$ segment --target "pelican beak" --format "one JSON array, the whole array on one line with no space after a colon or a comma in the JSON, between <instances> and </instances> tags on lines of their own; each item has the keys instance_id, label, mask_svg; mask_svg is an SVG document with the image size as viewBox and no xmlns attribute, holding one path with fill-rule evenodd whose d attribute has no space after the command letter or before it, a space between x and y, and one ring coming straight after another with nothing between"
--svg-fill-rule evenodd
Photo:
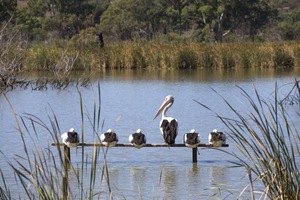
<instances>
[{"instance_id":1,"label":"pelican beak","mask_svg":"<svg viewBox=\"0 0 300 200\"><path fill-rule=\"evenodd\" d=\"M152 119L155 119L160 113L161 115L161 113L166 106L170 103L169 99L165 99L165 100L160 107L157 112L154 118Z\"/></svg>"}]
</instances>

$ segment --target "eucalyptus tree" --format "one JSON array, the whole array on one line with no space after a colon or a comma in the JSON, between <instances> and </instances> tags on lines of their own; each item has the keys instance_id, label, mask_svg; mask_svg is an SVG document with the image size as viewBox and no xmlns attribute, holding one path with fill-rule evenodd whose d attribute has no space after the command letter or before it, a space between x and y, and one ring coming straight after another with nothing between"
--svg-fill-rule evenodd
<instances>
[{"instance_id":1,"label":"eucalyptus tree","mask_svg":"<svg viewBox=\"0 0 300 200\"><path fill-rule=\"evenodd\" d=\"M281 14L279 18L278 27L279 27L282 39L287 40L300 40L300 9L296 9L296 10L292 12L288 12Z\"/></svg>"},{"instance_id":2,"label":"eucalyptus tree","mask_svg":"<svg viewBox=\"0 0 300 200\"><path fill-rule=\"evenodd\" d=\"M151 1L145 0L114 0L110 5L106 11L102 14L100 21L100 27L106 35L110 35L119 40L131 40L137 38L145 38L149 40L152 39L153 35L158 32L161 28L162 24L162 20L164 13L164 2L161 0L155 0Z\"/></svg>"},{"instance_id":3,"label":"eucalyptus tree","mask_svg":"<svg viewBox=\"0 0 300 200\"><path fill-rule=\"evenodd\" d=\"M202 28L208 31L208 34L211 34L214 40L218 42L223 42L223 37L230 33L238 32L244 35L248 35L253 38L253 37L257 32L259 30L266 25L269 21L271 19L277 15L277 10L271 6L268 0L230 0L232 1L224 0L197 0L198 10L200 14L201 22L204 26Z\"/></svg>"},{"instance_id":4,"label":"eucalyptus tree","mask_svg":"<svg viewBox=\"0 0 300 200\"><path fill-rule=\"evenodd\" d=\"M23 39L30 40L38 40L46 36L42 29L44 22L46 10L46 6L43 0L28 0L26 6L18 9L18 14L16 22L17 22L17 28L21 30L21 33L23 37Z\"/></svg>"},{"instance_id":5,"label":"eucalyptus tree","mask_svg":"<svg viewBox=\"0 0 300 200\"><path fill-rule=\"evenodd\" d=\"M6 21L13 17L15 15L17 6L17 0L1 0L0 3L0 23L4 21Z\"/></svg>"}]
</instances>

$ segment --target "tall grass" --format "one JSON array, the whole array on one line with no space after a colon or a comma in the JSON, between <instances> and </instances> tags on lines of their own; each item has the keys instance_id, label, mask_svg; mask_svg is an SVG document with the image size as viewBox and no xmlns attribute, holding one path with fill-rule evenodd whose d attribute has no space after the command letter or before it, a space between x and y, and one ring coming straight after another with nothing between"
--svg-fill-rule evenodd
<instances>
[{"instance_id":1,"label":"tall grass","mask_svg":"<svg viewBox=\"0 0 300 200\"><path fill-rule=\"evenodd\" d=\"M79 53L89 58L88 60L92 69L115 68L287 68L299 66L300 61L299 52L300 45L297 43L284 43L280 44L274 43L230 43L218 44L196 43L177 43L173 42L165 43L161 43L151 42L147 43L125 42L123 43L115 44L102 48L91 48L94 50L88 52L84 51Z\"/></svg>"},{"instance_id":2,"label":"tall grass","mask_svg":"<svg viewBox=\"0 0 300 200\"><path fill-rule=\"evenodd\" d=\"M299 67L300 59L300 44L295 42L285 43L228 43L218 44L171 42L167 43L149 42L145 43L131 42L121 42L123 43L113 44L101 48L94 46L76 49L76 45L71 43L67 44L67 47L62 45L51 45L41 44L33 46L28 49L24 67L26 69L45 70L54 70L60 61L76 59L74 63L70 65L72 70L94 70L124 68L128 69L147 68L238 68L284 68Z\"/></svg>"},{"instance_id":3,"label":"tall grass","mask_svg":"<svg viewBox=\"0 0 300 200\"><path fill-rule=\"evenodd\" d=\"M110 187L107 162L106 161L106 156L108 149L101 147L95 147L91 156L91 164L90 177L87 184L86 179L83 174L87 174L84 164L88 162L84 152L84 145L82 148L82 156L81 161L82 165L79 172L71 162L66 166L64 152L60 146L52 147L44 147L38 146L40 139L45 141L45 136L43 133L43 138L39 138L41 131L48 133L51 137L54 143L60 143L60 136L61 132L58 118L51 108L52 113L48 114L48 122L43 121L37 116L26 113L22 116L18 116L15 112L7 96L5 96L15 117L17 127L23 146L24 155L17 155L13 161L7 158L7 161L13 172L16 178L16 183L22 185L19 189L19 196L28 199L74 199L75 197L81 199L92 199L96 197L100 198L102 194L95 189L95 183L97 179L107 183L111 198L112 194ZM101 102L100 87L100 83L98 86L98 98L94 98L94 110L92 115L85 111L80 90L78 90L80 101L80 107L82 122L81 142L84 143L85 133L85 126L83 118L87 116L89 123L92 127L94 134L95 143L99 142L99 132L102 127L100 123ZM0 188L0 195L1 199L11 199L11 193L5 181L5 177L1 170L2 180L5 187ZM68 174L75 174L77 180L78 186L74 188L70 187L68 180ZM104 163L102 167L98 162L99 155L103 155ZM26 138L28 135L33 142L28 141ZM97 174L100 170L102 174Z\"/></svg>"},{"instance_id":4,"label":"tall grass","mask_svg":"<svg viewBox=\"0 0 300 200\"><path fill-rule=\"evenodd\" d=\"M243 155L233 152L227 152L239 161L234 164L245 167L248 171L251 189L253 191L253 180L260 181L266 187L259 198L267 197L271 199L292 200L300 199L300 180L299 167L300 151L299 147L300 141L300 134L290 118L284 106L278 98L278 87L275 85L274 100L264 100L259 93L255 90L255 96L251 96L245 89L239 87L243 96L248 104L250 105L248 113L244 114L228 101L223 98L229 109L233 112L234 116L229 117L216 112L217 117L225 124L228 129L228 133L231 139L239 151ZM254 180L251 176L252 172L255 176ZM205 106L199 102L201 105Z\"/></svg>"}]
</instances>

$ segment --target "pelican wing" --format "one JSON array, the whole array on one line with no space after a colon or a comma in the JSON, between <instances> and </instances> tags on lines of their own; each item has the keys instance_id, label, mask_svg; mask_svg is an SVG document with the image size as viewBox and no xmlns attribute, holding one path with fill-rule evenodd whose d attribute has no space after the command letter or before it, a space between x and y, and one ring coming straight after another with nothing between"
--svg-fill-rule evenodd
<instances>
[{"instance_id":1,"label":"pelican wing","mask_svg":"<svg viewBox=\"0 0 300 200\"><path fill-rule=\"evenodd\" d=\"M187 133L186 136L186 141L185 141L186 143L191 145L198 144L199 142L199 138L198 133Z\"/></svg>"},{"instance_id":2,"label":"pelican wing","mask_svg":"<svg viewBox=\"0 0 300 200\"><path fill-rule=\"evenodd\" d=\"M67 134L68 136L66 140L66 142L75 143L79 143L79 137L77 132L68 132Z\"/></svg>"},{"instance_id":3,"label":"pelican wing","mask_svg":"<svg viewBox=\"0 0 300 200\"><path fill-rule=\"evenodd\" d=\"M117 133L111 132L108 132L104 133L104 135L105 136L103 141L108 143L112 142L116 142L114 141L118 142L118 138L116 134Z\"/></svg>"},{"instance_id":4,"label":"pelican wing","mask_svg":"<svg viewBox=\"0 0 300 200\"><path fill-rule=\"evenodd\" d=\"M140 145L145 143L146 139L144 134L138 133L134 133L133 136L133 143L137 144L135 145Z\"/></svg>"},{"instance_id":5,"label":"pelican wing","mask_svg":"<svg viewBox=\"0 0 300 200\"><path fill-rule=\"evenodd\" d=\"M167 144L175 144L175 141L177 134L178 123L177 123L176 119L169 120L165 119L163 119L161 124L161 128L163 136L164 139Z\"/></svg>"}]
</instances>

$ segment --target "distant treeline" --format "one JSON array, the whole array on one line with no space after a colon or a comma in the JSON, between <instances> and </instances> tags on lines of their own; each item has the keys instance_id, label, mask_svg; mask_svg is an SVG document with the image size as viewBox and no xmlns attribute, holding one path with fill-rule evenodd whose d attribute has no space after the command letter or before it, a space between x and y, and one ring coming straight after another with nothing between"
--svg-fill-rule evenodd
<instances>
[{"instance_id":1,"label":"distant treeline","mask_svg":"<svg viewBox=\"0 0 300 200\"><path fill-rule=\"evenodd\" d=\"M17 83L24 85L24 81L17 79L17 73L25 71L47 71L55 75L59 88L69 79L70 72L76 70L83 70L88 73L95 70L112 69L170 68L190 69L197 68L221 69L226 68L234 69L241 68L291 68L300 66L300 34L300 9L292 9L284 6L284 11L278 11L279 5L275 6L268 1L260 0L243 1L237 0L226 1L214 0L167 1L163 0L115 0L110 2L103 0L96 1L72 0L58 1L44 0L12 1L0 1L0 91L12 87Z\"/></svg>"},{"instance_id":2,"label":"distant treeline","mask_svg":"<svg viewBox=\"0 0 300 200\"><path fill-rule=\"evenodd\" d=\"M191 42L245 42L300 40L300 2L296 0L287 1L279 0L232 0L228 1L218 0L150 0L66 0L62 1L46 0L5 0L0 2L0 23L16 33L19 39L25 41L45 41L50 42L61 39L85 40L91 38L80 38L80 31L86 31L94 36L98 33L103 33L104 43L108 44L123 41L172 41L185 40Z\"/></svg>"}]
</instances>

